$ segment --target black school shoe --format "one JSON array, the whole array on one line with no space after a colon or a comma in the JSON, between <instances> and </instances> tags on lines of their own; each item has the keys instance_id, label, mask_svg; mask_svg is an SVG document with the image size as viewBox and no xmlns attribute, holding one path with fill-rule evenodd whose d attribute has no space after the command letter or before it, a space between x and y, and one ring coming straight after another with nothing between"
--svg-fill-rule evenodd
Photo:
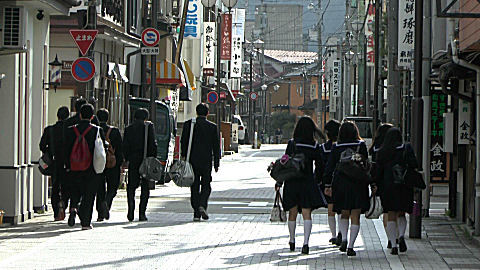
<instances>
[{"instance_id":1,"label":"black school shoe","mask_svg":"<svg viewBox=\"0 0 480 270\"><path fill-rule=\"evenodd\" d=\"M393 247L391 251L391 255L398 255L398 247Z\"/></svg>"},{"instance_id":2,"label":"black school shoe","mask_svg":"<svg viewBox=\"0 0 480 270\"><path fill-rule=\"evenodd\" d=\"M129 222L132 222L134 218L134 209L128 208L127 218Z\"/></svg>"},{"instance_id":3,"label":"black school shoe","mask_svg":"<svg viewBox=\"0 0 480 270\"><path fill-rule=\"evenodd\" d=\"M202 219L207 220L209 219L209 217L205 208L203 207L199 207L199 212L201 216Z\"/></svg>"},{"instance_id":4,"label":"black school shoe","mask_svg":"<svg viewBox=\"0 0 480 270\"><path fill-rule=\"evenodd\" d=\"M71 228L72 227L76 224L75 223L77 212L76 210L70 210L70 212L68 220L68 224Z\"/></svg>"},{"instance_id":5,"label":"black school shoe","mask_svg":"<svg viewBox=\"0 0 480 270\"><path fill-rule=\"evenodd\" d=\"M341 252L346 252L347 250L347 241L342 241L339 249Z\"/></svg>"},{"instance_id":6,"label":"black school shoe","mask_svg":"<svg viewBox=\"0 0 480 270\"><path fill-rule=\"evenodd\" d=\"M331 244L336 245L337 239L336 237L332 237L329 241Z\"/></svg>"},{"instance_id":7,"label":"black school shoe","mask_svg":"<svg viewBox=\"0 0 480 270\"><path fill-rule=\"evenodd\" d=\"M148 221L148 220L145 214L141 214L140 216L139 214L139 221L142 222Z\"/></svg>"},{"instance_id":8,"label":"black school shoe","mask_svg":"<svg viewBox=\"0 0 480 270\"><path fill-rule=\"evenodd\" d=\"M356 256L356 253L353 248L348 248L347 251L347 256Z\"/></svg>"},{"instance_id":9,"label":"black school shoe","mask_svg":"<svg viewBox=\"0 0 480 270\"><path fill-rule=\"evenodd\" d=\"M295 243L289 242L290 251L294 251L295 249Z\"/></svg>"},{"instance_id":10,"label":"black school shoe","mask_svg":"<svg viewBox=\"0 0 480 270\"><path fill-rule=\"evenodd\" d=\"M407 247L406 242L404 238L405 237L400 237L398 241L399 247L399 251L401 252L405 252L407 251Z\"/></svg>"},{"instance_id":11,"label":"black school shoe","mask_svg":"<svg viewBox=\"0 0 480 270\"><path fill-rule=\"evenodd\" d=\"M339 232L336 239L336 243L334 243L338 246L340 246L342 242L342 234Z\"/></svg>"},{"instance_id":12,"label":"black school shoe","mask_svg":"<svg viewBox=\"0 0 480 270\"><path fill-rule=\"evenodd\" d=\"M309 254L309 246L308 245L304 245L302 248L302 249L301 253L303 254L307 254L305 255Z\"/></svg>"}]
</instances>

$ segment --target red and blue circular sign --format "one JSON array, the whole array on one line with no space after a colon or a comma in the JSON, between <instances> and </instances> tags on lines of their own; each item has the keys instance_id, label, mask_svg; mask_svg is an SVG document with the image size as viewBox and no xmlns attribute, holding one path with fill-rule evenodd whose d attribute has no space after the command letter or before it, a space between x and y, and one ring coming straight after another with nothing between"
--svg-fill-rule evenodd
<instances>
[{"instance_id":1,"label":"red and blue circular sign","mask_svg":"<svg viewBox=\"0 0 480 270\"><path fill-rule=\"evenodd\" d=\"M207 95L207 98L208 102L212 104L216 104L217 103L219 98L218 93L214 91L210 91Z\"/></svg>"},{"instance_id":2,"label":"red and blue circular sign","mask_svg":"<svg viewBox=\"0 0 480 270\"><path fill-rule=\"evenodd\" d=\"M258 98L258 94L255 92L251 92L250 95L249 94L251 100L256 100Z\"/></svg>"},{"instance_id":3,"label":"red and blue circular sign","mask_svg":"<svg viewBox=\"0 0 480 270\"><path fill-rule=\"evenodd\" d=\"M85 57L81 57L79 58L73 62L71 70L72 75L75 79L76 80L80 82L87 82L91 80L94 77L95 73L95 65L93 61L89 58Z\"/></svg>"},{"instance_id":4,"label":"red and blue circular sign","mask_svg":"<svg viewBox=\"0 0 480 270\"><path fill-rule=\"evenodd\" d=\"M142 35L141 36L143 45L146 46L151 47L155 46L159 43L160 35L158 31L154 28L146 28L146 29L142 31Z\"/></svg>"}]
</instances>

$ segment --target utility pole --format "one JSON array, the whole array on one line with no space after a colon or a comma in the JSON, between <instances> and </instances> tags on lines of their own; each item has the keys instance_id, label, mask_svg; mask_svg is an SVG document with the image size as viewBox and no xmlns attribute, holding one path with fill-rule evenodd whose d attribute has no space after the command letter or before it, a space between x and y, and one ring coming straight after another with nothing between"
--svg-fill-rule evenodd
<instances>
[{"instance_id":1,"label":"utility pole","mask_svg":"<svg viewBox=\"0 0 480 270\"><path fill-rule=\"evenodd\" d=\"M319 74L317 82L318 82L317 97L317 122L320 127L321 122L322 100L323 100L322 91L323 84L322 83L322 78L323 74L322 73L323 63L322 44L322 29L323 17L323 13L321 10L321 0L318 0L319 20L317 25L318 45L317 55L318 57L318 74ZM324 108L324 113L326 116L326 105ZM326 94L326 90L325 88L325 92ZM322 12L321 14L319 13Z\"/></svg>"},{"instance_id":2,"label":"utility pole","mask_svg":"<svg viewBox=\"0 0 480 270\"><path fill-rule=\"evenodd\" d=\"M400 126L400 110L401 96L399 76L399 72L397 67L398 47L398 8L399 4L398 0L390 0L388 3L388 75L387 98L387 122L391 123L395 126Z\"/></svg>"},{"instance_id":3,"label":"utility pole","mask_svg":"<svg viewBox=\"0 0 480 270\"><path fill-rule=\"evenodd\" d=\"M374 35L375 41L374 48L375 52L374 71L374 89L373 87L374 95L374 103L373 118L374 130L376 130L379 124L378 120L379 118L379 110L378 106L379 100L380 73L380 31L381 15L381 11L382 7L381 0L375 0L375 28Z\"/></svg>"},{"instance_id":4,"label":"utility pole","mask_svg":"<svg viewBox=\"0 0 480 270\"><path fill-rule=\"evenodd\" d=\"M216 25L217 33L217 40L216 38L217 46L217 50L216 61L217 67L216 90L219 98L220 97L221 88L220 90L221 79L221 43L222 45L221 38L221 13L219 8L215 4L215 8L217 27ZM216 116L218 131L221 132L221 110L222 102L219 100L216 105Z\"/></svg>"},{"instance_id":5,"label":"utility pole","mask_svg":"<svg viewBox=\"0 0 480 270\"><path fill-rule=\"evenodd\" d=\"M96 29L97 27L96 0L89 0L88 5L88 10L86 16L86 21L88 22L86 26L86 29ZM95 101L95 80L90 80L86 85L86 93L85 91L86 98L89 103L94 103L91 101ZM92 49L88 51L88 58L89 58L93 61L95 61L94 56L95 41L94 40L91 46ZM91 104L95 106L97 105L95 104Z\"/></svg>"},{"instance_id":6,"label":"utility pole","mask_svg":"<svg viewBox=\"0 0 480 270\"><path fill-rule=\"evenodd\" d=\"M154 53L151 57L151 79L150 100L150 119L155 125L156 123L156 105L155 101L157 97L156 96L156 73L157 71L156 56ZM158 25L157 20L157 8L158 0L152 0L152 8L151 19L152 25L150 26L156 29L157 29Z\"/></svg>"},{"instance_id":7,"label":"utility pole","mask_svg":"<svg viewBox=\"0 0 480 270\"><path fill-rule=\"evenodd\" d=\"M423 118L422 81L422 62L423 54L422 50L423 46L423 0L415 0L415 38L414 67L414 96L413 96L411 129L412 143L419 164L422 164L423 138ZM421 238L421 218L422 200L422 193L419 189L414 192L414 201L416 201L416 208L419 209L415 214L409 215L410 221L409 234L410 238Z\"/></svg>"}]
</instances>

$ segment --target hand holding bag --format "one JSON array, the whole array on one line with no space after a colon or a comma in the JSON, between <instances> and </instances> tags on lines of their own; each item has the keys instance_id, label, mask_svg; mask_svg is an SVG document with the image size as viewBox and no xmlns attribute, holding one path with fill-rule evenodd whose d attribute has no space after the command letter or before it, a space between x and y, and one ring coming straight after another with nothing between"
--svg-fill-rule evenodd
<instances>
[{"instance_id":1,"label":"hand holding bag","mask_svg":"<svg viewBox=\"0 0 480 270\"><path fill-rule=\"evenodd\" d=\"M378 219L383 212L383 209L380 197L378 195L377 197L375 193L371 195L370 200L370 206L369 210L365 213L365 217L369 219Z\"/></svg>"},{"instance_id":2,"label":"hand holding bag","mask_svg":"<svg viewBox=\"0 0 480 270\"><path fill-rule=\"evenodd\" d=\"M192 187L194 180L194 176L193 169L189 161L190 159L191 149L193 137L193 133L196 121L193 117L191 124L189 140L187 152L186 160L179 160L175 162L171 169L170 177L177 186L182 187Z\"/></svg>"},{"instance_id":3,"label":"hand holding bag","mask_svg":"<svg viewBox=\"0 0 480 270\"><path fill-rule=\"evenodd\" d=\"M105 169L106 159L106 154L103 142L100 135L100 128L98 128L95 143L93 159L93 166L96 173L99 174L103 173L104 169Z\"/></svg>"},{"instance_id":4,"label":"hand holding bag","mask_svg":"<svg viewBox=\"0 0 480 270\"><path fill-rule=\"evenodd\" d=\"M273 222L286 222L287 220L286 213L281 205L281 203L283 203L279 189L276 193L274 204L273 209L272 207L270 221Z\"/></svg>"},{"instance_id":5,"label":"hand holding bag","mask_svg":"<svg viewBox=\"0 0 480 270\"><path fill-rule=\"evenodd\" d=\"M155 157L147 157L148 134L149 125L148 121L145 125L144 148L144 157L139 169L139 173L141 177L147 181L149 181L149 185L150 189L155 189L155 183L161 180L163 169L163 167L159 160Z\"/></svg>"}]
</instances>

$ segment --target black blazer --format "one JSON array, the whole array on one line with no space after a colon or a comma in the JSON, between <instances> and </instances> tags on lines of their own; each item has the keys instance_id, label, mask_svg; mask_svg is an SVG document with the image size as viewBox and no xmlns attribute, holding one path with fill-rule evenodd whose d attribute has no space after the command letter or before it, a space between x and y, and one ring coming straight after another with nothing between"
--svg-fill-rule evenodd
<instances>
[{"instance_id":1,"label":"black blazer","mask_svg":"<svg viewBox=\"0 0 480 270\"><path fill-rule=\"evenodd\" d=\"M366 158L368 158L368 153L366 145L364 141L360 140L361 141L357 141L349 143L337 143L333 144L332 148L326 167L324 175L324 181L326 187L330 187L333 179L335 170L338 162L339 162L342 152L349 148L356 150L359 146L359 153L363 155ZM342 177L340 174L338 177Z\"/></svg>"},{"instance_id":2,"label":"black blazer","mask_svg":"<svg viewBox=\"0 0 480 270\"><path fill-rule=\"evenodd\" d=\"M219 168L220 156L220 146L217 125L209 121L204 117L198 117L197 116L193 134L191 154L189 160L193 167L197 169L206 169L211 170L212 164L212 155L213 157L213 165L215 168ZM181 140L181 156L186 158L187 154L190 132L190 128L193 121L189 120L184 124Z\"/></svg>"},{"instance_id":3,"label":"black blazer","mask_svg":"<svg viewBox=\"0 0 480 270\"><path fill-rule=\"evenodd\" d=\"M157 157L157 143L155 138L154 125L153 123L140 120L136 120L125 129L123 143L123 154L126 161L130 162L130 166L136 167L140 166L143 160L144 150L145 126L146 123L148 124L147 151L147 157Z\"/></svg>"},{"instance_id":4,"label":"black blazer","mask_svg":"<svg viewBox=\"0 0 480 270\"><path fill-rule=\"evenodd\" d=\"M100 135L103 141L105 141L105 137L102 129L96 125L92 125L89 120L81 120L76 126L81 135L91 124L92 128L85 136L85 138L88 144L90 152L93 158L96 137L98 132L100 132ZM66 166L67 170L70 170L70 156L73 149L74 144L77 138L77 136L72 126L66 129L65 134L66 159ZM93 163L92 163L87 171L94 172Z\"/></svg>"},{"instance_id":5,"label":"black blazer","mask_svg":"<svg viewBox=\"0 0 480 270\"><path fill-rule=\"evenodd\" d=\"M64 133L64 121L57 121L57 123L53 125L48 126L45 128L39 144L40 150L44 153L49 152L55 161L59 162L58 164L65 164L65 156Z\"/></svg>"},{"instance_id":6,"label":"black blazer","mask_svg":"<svg viewBox=\"0 0 480 270\"><path fill-rule=\"evenodd\" d=\"M113 126L110 126L105 123L101 123L100 125L106 137L107 136L108 131L111 127L110 137L109 135L110 142L115 150L116 163L116 167L121 166L123 161L123 142L121 134L118 128Z\"/></svg>"},{"instance_id":7,"label":"black blazer","mask_svg":"<svg viewBox=\"0 0 480 270\"><path fill-rule=\"evenodd\" d=\"M65 128L67 128L77 124L81 121L80 118L80 113L76 113L75 115L70 117L65 120ZM100 124L96 115L94 115L91 121L91 123L97 126L100 126Z\"/></svg>"}]
</instances>

